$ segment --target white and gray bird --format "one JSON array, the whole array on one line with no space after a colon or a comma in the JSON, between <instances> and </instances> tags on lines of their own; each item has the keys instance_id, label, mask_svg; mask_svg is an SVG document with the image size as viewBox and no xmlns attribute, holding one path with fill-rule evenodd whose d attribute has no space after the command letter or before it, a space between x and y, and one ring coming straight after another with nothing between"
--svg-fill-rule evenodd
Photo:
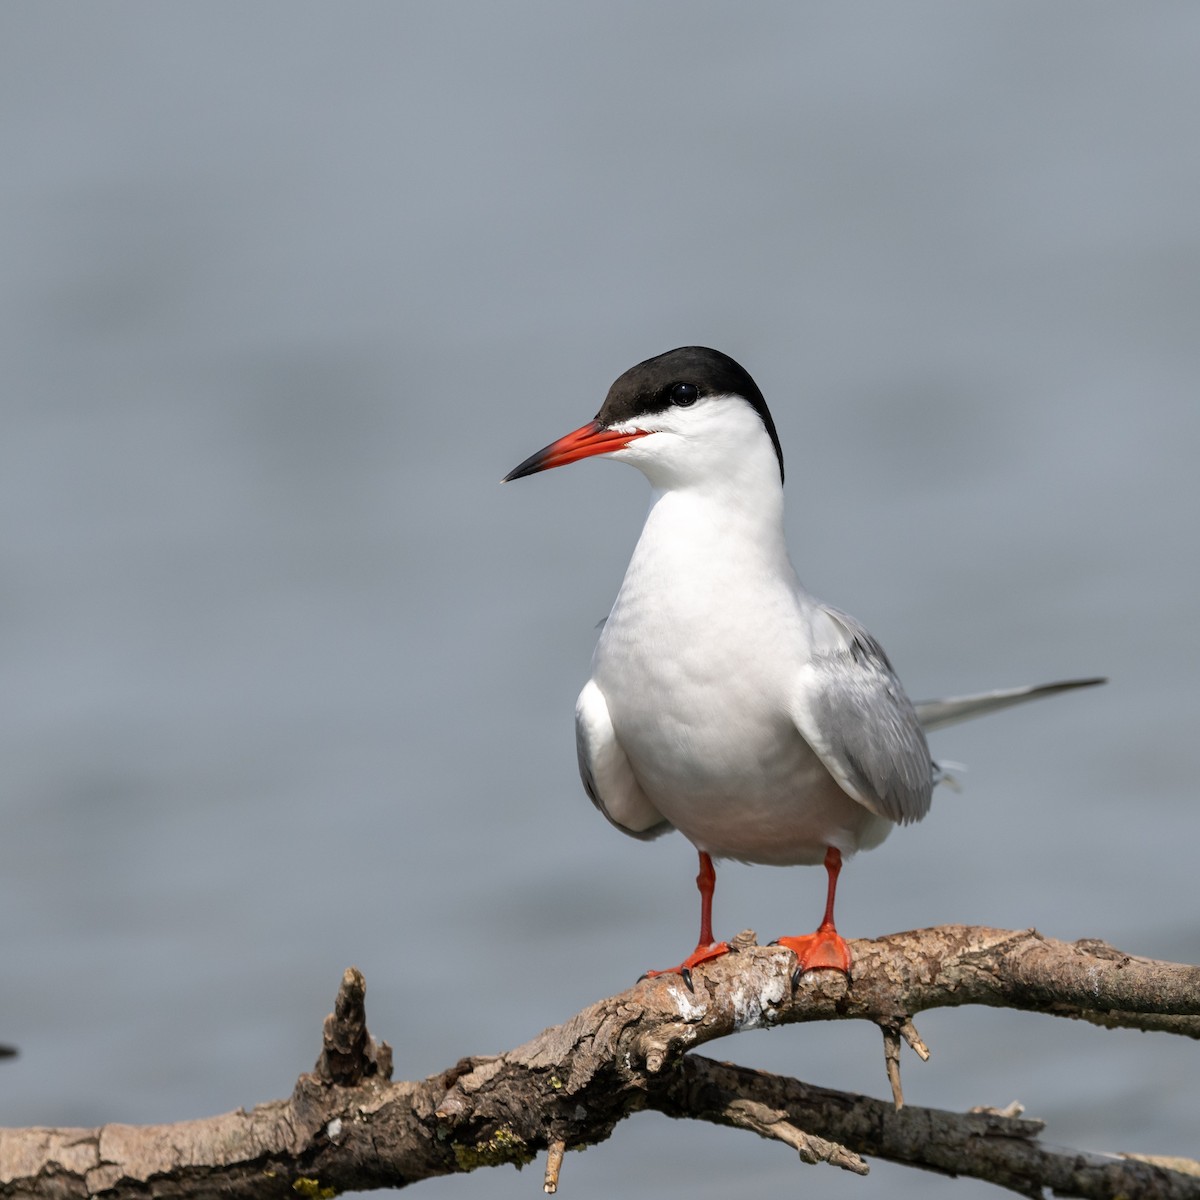
<instances>
[{"instance_id":1,"label":"white and gray bird","mask_svg":"<svg viewBox=\"0 0 1200 1200\"><path fill-rule=\"evenodd\" d=\"M1063 690L1103 682L1084 679L912 705L880 644L855 619L817 600L801 585L787 553L783 524L783 456L771 413L751 376L730 357L706 347L683 347L644 361L618 377L595 419L529 457L505 478L512 480L594 455L635 465L652 484L650 510L610 615L605 621L576 710L578 762L584 788L596 806L620 831L645 840L676 828L698 849L701 926L697 949L671 971L681 973L690 988L692 968L729 950L712 936L713 858L780 865L825 863L828 874L827 905L816 933L778 939L797 955L796 975L820 966L850 971L850 952L833 923L836 882L843 858L880 844L895 825L918 821L928 813L937 773L923 731Z\"/></svg>"}]
</instances>

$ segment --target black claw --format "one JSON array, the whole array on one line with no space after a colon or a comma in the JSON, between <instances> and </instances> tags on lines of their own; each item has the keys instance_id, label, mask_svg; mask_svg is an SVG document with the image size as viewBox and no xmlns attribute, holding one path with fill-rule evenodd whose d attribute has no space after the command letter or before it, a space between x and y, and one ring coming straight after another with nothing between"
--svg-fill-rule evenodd
<instances>
[{"instance_id":1,"label":"black claw","mask_svg":"<svg viewBox=\"0 0 1200 1200\"><path fill-rule=\"evenodd\" d=\"M800 982L806 970L798 965L791 976L791 982L793 993L798 989ZM852 986L853 982L853 978L852 973L848 972L842 972L847 981L848 986ZM822 968L808 968L811 969L824 969ZM838 968L828 968L831 969L840 969Z\"/></svg>"},{"instance_id":2,"label":"black claw","mask_svg":"<svg viewBox=\"0 0 1200 1200\"><path fill-rule=\"evenodd\" d=\"M691 971L687 968L683 968L680 973L683 980L689 991L694 993L694 989Z\"/></svg>"},{"instance_id":3,"label":"black claw","mask_svg":"<svg viewBox=\"0 0 1200 1200\"><path fill-rule=\"evenodd\" d=\"M641 974L638 978L636 982L640 983L648 978L650 973L646 972Z\"/></svg>"}]
</instances>

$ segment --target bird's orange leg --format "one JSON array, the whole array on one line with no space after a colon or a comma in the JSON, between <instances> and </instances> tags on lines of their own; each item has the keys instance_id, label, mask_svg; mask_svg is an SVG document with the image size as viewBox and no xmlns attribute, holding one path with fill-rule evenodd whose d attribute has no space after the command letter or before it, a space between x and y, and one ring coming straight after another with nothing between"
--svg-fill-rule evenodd
<instances>
[{"instance_id":1,"label":"bird's orange leg","mask_svg":"<svg viewBox=\"0 0 1200 1200\"><path fill-rule=\"evenodd\" d=\"M815 969L837 969L849 976L851 964L851 955L847 943L837 932L834 922L834 906L837 882L842 864L841 853L831 846L827 851L824 862L828 877L827 900L823 920L815 933L797 937L780 937L776 943L794 951L798 961L793 977L793 986L805 972Z\"/></svg>"},{"instance_id":2,"label":"bird's orange leg","mask_svg":"<svg viewBox=\"0 0 1200 1200\"><path fill-rule=\"evenodd\" d=\"M665 974L680 974L689 990L694 990L691 973L693 967L729 952L730 948L727 942L715 942L713 937L711 915L716 876L714 866L708 853L699 851L700 868L696 880L701 898L701 918L699 940L696 950L680 964L664 970L648 971L641 978L652 978Z\"/></svg>"}]
</instances>

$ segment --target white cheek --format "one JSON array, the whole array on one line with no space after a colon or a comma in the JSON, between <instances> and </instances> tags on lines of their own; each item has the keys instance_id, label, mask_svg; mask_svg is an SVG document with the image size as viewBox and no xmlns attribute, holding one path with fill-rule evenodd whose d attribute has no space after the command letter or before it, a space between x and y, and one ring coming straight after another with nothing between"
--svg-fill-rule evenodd
<instances>
[{"instance_id":1,"label":"white cheek","mask_svg":"<svg viewBox=\"0 0 1200 1200\"><path fill-rule=\"evenodd\" d=\"M675 407L610 426L615 431L646 434L607 456L636 467L644 473L655 487L669 488L729 475L737 462L754 464L751 474L766 469L759 459L769 464L774 461L774 452L760 417L748 404L731 397L710 397L683 408Z\"/></svg>"},{"instance_id":2,"label":"white cheek","mask_svg":"<svg viewBox=\"0 0 1200 1200\"><path fill-rule=\"evenodd\" d=\"M649 473L662 469L668 469L678 460L684 457L686 446L685 439L678 434L666 431L656 431L638 439L609 456L613 459L630 464Z\"/></svg>"}]
</instances>

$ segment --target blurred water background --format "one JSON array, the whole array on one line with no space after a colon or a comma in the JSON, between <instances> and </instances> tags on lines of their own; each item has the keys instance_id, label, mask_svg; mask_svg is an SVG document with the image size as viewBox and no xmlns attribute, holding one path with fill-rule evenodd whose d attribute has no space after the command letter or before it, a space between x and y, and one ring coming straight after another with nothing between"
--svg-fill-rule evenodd
<instances>
[{"instance_id":1,"label":"blurred water background","mask_svg":"<svg viewBox=\"0 0 1200 1200\"><path fill-rule=\"evenodd\" d=\"M844 872L838 924L852 937L951 921L1027 927L1169 959L1200 960L1196 906L1200 400L1200 8L1193 4L989 3L64 4L38 0L0 10L0 411L0 1037L22 1051L0 1067L0 1123L166 1122L283 1096L312 1060L344 966L365 970L371 1029L394 1044L401 1078L514 1045L685 952L695 938L694 854L680 837L645 846L617 836L594 812L576 781L571 708L644 512L647 485L629 469L592 463L500 490L506 469L595 413L612 378L635 361L681 343L711 343L744 362L771 402L788 460L789 535L802 579L880 636L915 698L1099 672L1112 684L934 735L934 753L969 763L965 790ZM1022 1100L1059 1145L1195 1154L1198 1056L1194 1044L975 1009L920 1018L933 1061L905 1063L909 1101L955 1108ZM993 1190L876 1164L868 1181L800 1165L782 1145L643 1115L564 1167L565 1195L712 1198L803 1187L822 1197L973 1197ZM888 1094L876 1030L822 1026L740 1036L714 1052L826 1085ZM717 930L774 936L814 927L824 874L728 865L719 874ZM422 1184L422 1196L524 1197L539 1192L540 1172L504 1169Z\"/></svg>"}]
</instances>

